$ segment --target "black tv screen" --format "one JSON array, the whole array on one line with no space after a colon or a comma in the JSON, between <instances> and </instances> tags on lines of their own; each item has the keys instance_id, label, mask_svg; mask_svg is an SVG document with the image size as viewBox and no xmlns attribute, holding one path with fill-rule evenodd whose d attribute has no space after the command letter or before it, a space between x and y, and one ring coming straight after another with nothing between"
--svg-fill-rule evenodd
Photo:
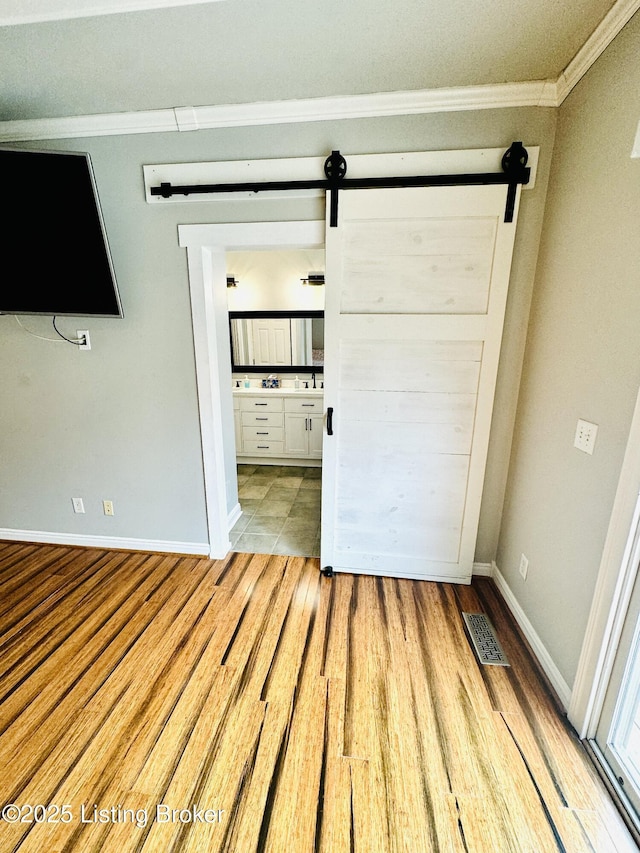
<instances>
[{"instance_id":1,"label":"black tv screen","mask_svg":"<svg viewBox=\"0 0 640 853\"><path fill-rule=\"evenodd\" d=\"M100 208L90 157L85 153L0 148L0 257L3 263L0 278L0 313L111 317L122 317L123 313Z\"/></svg>"}]
</instances>

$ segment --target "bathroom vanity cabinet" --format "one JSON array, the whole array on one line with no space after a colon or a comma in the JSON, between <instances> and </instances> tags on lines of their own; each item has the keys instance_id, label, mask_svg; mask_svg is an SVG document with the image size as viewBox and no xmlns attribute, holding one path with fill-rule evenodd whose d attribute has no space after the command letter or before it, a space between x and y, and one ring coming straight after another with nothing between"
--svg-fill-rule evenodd
<instances>
[{"instance_id":1,"label":"bathroom vanity cabinet","mask_svg":"<svg viewBox=\"0 0 640 853\"><path fill-rule=\"evenodd\" d=\"M239 390L233 392L237 456L245 461L255 458L261 462L268 460L300 464L318 464L322 456L323 414L323 392L310 389L299 390L277 389L255 389Z\"/></svg>"}]
</instances>

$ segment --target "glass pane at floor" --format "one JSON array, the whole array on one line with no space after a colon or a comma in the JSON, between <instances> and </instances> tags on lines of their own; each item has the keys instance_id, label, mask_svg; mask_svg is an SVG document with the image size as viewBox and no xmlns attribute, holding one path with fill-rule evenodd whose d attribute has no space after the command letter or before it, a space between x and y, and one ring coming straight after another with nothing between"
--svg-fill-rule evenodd
<instances>
[{"instance_id":1,"label":"glass pane at floor","mask_svg":"<svg viewBox=\"0 0 640 853\"><path fill-rule=\"evenodd\" d=\"M232 550L253 553L282 554L292 556L320 556L320 514L322 469L318 467L260 465L239 464L238 469L238 489L242 515L230 533Z\"/></svg>"}]
</instances>

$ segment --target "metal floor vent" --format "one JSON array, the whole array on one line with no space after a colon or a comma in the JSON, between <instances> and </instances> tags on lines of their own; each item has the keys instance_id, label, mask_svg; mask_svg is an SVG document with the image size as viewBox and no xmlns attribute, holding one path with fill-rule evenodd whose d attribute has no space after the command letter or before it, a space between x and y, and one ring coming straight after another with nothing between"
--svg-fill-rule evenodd
<instances>
[{"instance_id":1,"label":"metal floor vent","mask_svg":"<svg viewBox=\"0 0 640 853\"><path fill-rule=\"evenodd\" d=\"M497 638L493 627L488 617L482 613L463 613L462 615L477 656L480 662L487 665L510 666L503 650Z\"/></svg>"}]
</instances>

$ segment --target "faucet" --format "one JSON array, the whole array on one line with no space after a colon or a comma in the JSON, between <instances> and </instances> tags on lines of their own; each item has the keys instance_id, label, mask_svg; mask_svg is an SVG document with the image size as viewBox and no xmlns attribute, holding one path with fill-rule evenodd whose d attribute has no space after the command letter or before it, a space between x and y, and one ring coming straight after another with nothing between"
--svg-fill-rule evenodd
<instances>
[{"instance_id":1,"label":"faucet","mask_svg":"<svg viewBox=\"0 0 640 853\"><path fill-rule=\"evenodd\" d=\"M315 372L312 372L311 377L312 377L313 385L313 389L316 389L316 376Z\"/></svg>"}]
</instances>

